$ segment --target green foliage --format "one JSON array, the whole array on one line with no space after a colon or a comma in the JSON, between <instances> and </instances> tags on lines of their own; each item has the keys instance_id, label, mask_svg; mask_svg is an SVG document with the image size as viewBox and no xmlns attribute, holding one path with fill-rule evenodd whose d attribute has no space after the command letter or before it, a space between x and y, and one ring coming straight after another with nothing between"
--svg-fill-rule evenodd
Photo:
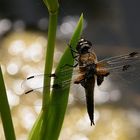
<instances>
[{"instance_id":1,"label":"green foliage","mask_svg":"<svg viewBox=\"0 0 140 140\"><path fill-rule=\"evenodd\" d=\"M57 140L59 136L62 126L63 123L66 110L68 101L69 91L70 85L69 85L64 89L56 90L54 89L51 94L50 92L50 88L44 88L43 91L43 100L42 109L29 135L28 140ZM49 12L49 17L48 38L48 43L46 49L45 68L44 73L51 73L53 64L53 60L55 44L57 26L58 10L59 7L58 0L44 0ZM0 71L0 108L1 116L4 128L5 136L7 140L16 140L10 112L10 109L7 98L6 93L5 87L2 75L1 68ZM64 78L59 75L60 70L61 72L61 67L65 65L65 64L69 64L73 65L74 61L71 54L69 47L67 47L60 61L56 70L56 73L58 73L58 78L53 82L56 83L59 81L63 82L64 81L70 79L72 75L72 69L68 76ZM83 26L83 16L82 14L79 20L79 21L71 39L69 43L74 49L81 35ZM44 78L44 85L50 85L50 78Z\"/></svg>"},{"instance_id":2,"label":"green foliage","mask_svg":"<svg viewBox=\"0 0 140 140\"><path fill-rule=\"evenodd\" d=\"M5 136L6 139L9 140L16 140L15 133L14 134L14 129L11 116L10 109L8 102L6 91L4 82L2 74L1 67L0 68L0 112L3 125Z\"/></svg>"},{"instance_id":3,"label":"green foliage","mask_svg":"<svg viewBox=\"0 0 140 140\"><path fill-rule=\"evenodd\" d=\"M33 128L30 134L29 140L34 140L35 138L39 140L57 140L59 136L62 126L65 114L68 101L69 89L70 85L63 89L57 90L53 90L51 96L49 96L49 103L47 99L47 103L45 105L45 101L40 115ZM73 60L69 47L67 47L60 61L56 70L56 73L60 74L61 68L61 67L65 65L65 64L69 64L73 65L74 60ZM83 15L81 15L81 16L78 23L76 28L71 39L70 43L73 48L75 48L78 41L81 35L83 24ZM55 79L54 83L56 83L59 81L63 82L64 81L70 79L72 75L72 70L71 73L69 71L69 75L64 78L59 75L57 79ZM38 130L43 130L43 132L41 131ZM48 60L47 60L45 61L50 61Z\"/></svg>"},{"instance_id":4,"label":"green foliage","mask_svg":"<svg viewBox=\"0 0 140 140\"><path fill-rule=\"evenodd\" d=\"M46 115L47 113L46 126L45 137L43 137L47 140L57 140L61 129L65 114L68 101L69 89L70 85L63 89L57 90L53 90L49 107L47 110ZM56 75L57 73L59 74L61 70L61 67L65 65L65 64L69 64L73 65L74 60L73 59L69 48L68 46L60 61L56 70ZM71 44L73 48L75 47L81 35L83 22L83 16L81 16L77 26L71 40L69 44ZM56 83L59 81L63 82L71 78L72 74L72 70L70 74L64 78L59 75L58 74L58 78L55 79L54 83Z\"/></svg>"},{"instance_id":5,"label":"green foliage","mask_svg":"<svg viewBox=\"0 0 140 140\"><path fill-rule=\"evenodd\" d=\"M56 14L56 12L58 12L59 5L58 0L43 0L48 9L49 13L52 14Z\"/></svg>"}]
</instances>

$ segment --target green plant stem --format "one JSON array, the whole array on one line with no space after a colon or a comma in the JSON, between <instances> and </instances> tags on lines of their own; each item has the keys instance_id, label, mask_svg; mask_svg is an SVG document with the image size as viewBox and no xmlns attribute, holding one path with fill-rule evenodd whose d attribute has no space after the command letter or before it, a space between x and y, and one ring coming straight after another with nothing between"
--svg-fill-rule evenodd
<instances>
[{"instance_id":1,"label":"green plant stem","mask_svg":"<svg viewBox=\"0 0 140 140\"><path fill-rule=\"evenodd\" d=\"M49 17L49 23L48 38L48 42L46 56L45 62L46 60L45 67L45 74L50 74L52 71L53 62L54 50L56 36L57 22L57 17L58 15L56 11L54 14L50 13L49 15L50 19ZM42 120L43 118L42 122L41 133L40 132L41 136L41 140L44 140L45 134L46 133L45 130L47 123L46 123L47 121L46 120L48 116L47 114L50 100L50 88L48 87L49 88L44 88L43 91L43 104L42 108L43 112L42 116L43 114ZM48 78L44 77L44 85L50 85L50 78Z\"/></svg>"},{"instance_id":2,"label":"green plant stem","mask_svg":"<svg viewBox=\"0 0 140 140\"><path fill-rule=\"evenodd\" d=\"M53 14L57 12L58 10L59 5L58 0L43 0L48 9L49 13L52 13Z\"/></svg>"},{"instance_id":3,"label":"green plant stem","mask_svg":"<svg viewBox=\"0 0 140 140\"><path fill-rule=\"evenodd\" d=\"M57 12L54 14L50 14L49 23L48 38L48 42L46 52L46 56L45 63L46 61L45 65L45 69L44 73L46 74L50 74L52 72L53 60L54 53L55 41L56 37L57 21L57 16L58 16ZM43 110L45 106L46 109L46 103L47 105L49 104L50 94L50 88L44 88L43 91ZM44 77L44 85L50 85L50 78Z\"/></svg>"},{"instance_id":4,"label":"green plant stem","mask_svg":"<svg viewBox=\"0 0 140 140\"><path fill-rule=\"evenodd\" d=\"M58 11L59 5L58 0L43 0L48 9L49 13L49 19L48 36L48 41L46 50L45 67L44 73L46 74L50 74L52 71L53 61L54 51L56 35L57 23ZM44 84L42 104L42 109L40 114L37 120L34 125L33 129L31 131L29 136L29 140L35 140L33 139L40 140L45 140L45 136L46 130L45 130L47 123L47 121L46 120L48 115L47 114L49 108L50 98L50 87L45 88L45 85L50 85L50 78L44 77Z\"/></svg>"},{"instance_id":5,"label":"green plant stem","mask_svg":"<svg viewBox=\"0 0 140 140\"><path fill-rule=\"evenodd\" d=\"M10 112L10 108L8 102L6 91L3 78L1 68L0 66L0 112L3 125L4 129L5 136L6 140L16 140L14 129L12 121L11 113Z\"/></svg>"}]
</instances>

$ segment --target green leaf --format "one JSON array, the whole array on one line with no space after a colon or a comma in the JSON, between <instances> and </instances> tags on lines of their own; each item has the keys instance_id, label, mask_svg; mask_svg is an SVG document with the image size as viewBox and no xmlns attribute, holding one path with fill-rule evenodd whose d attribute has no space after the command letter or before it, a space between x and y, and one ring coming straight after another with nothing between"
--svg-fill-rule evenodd
<instances>
[{"instance_id":1,"label":"green leaf","mask_svg":"<svg viewBox=\"0 0 140 140\"><path fill-rule=\"evenodd\" d=\"M34 122L34 126L33 126L28 138L28 140L39 140L40 136L40 130L42 122L42 118L43 120L42 115L42 111L41 111L35 123Z\"/></svg>"},{"instance_id":2,"label":"green leaf","mask_svg":"<svg viewBox=\"0 0 140 140\"><path fill-rule=\"evenodd\" d=\"M10 109L8 102L6 91L4 82L2 74L1 67L0 68L0 112L3 125L5 136L6 140L16 140L15 133L14 134L14 129L11 116Z\"/></svg>"},{"instance_id":3,"label":"green leaf","mask_svg":"<svg viewBox=\"0 0 140 140\"><path fill-rule=\"evenodd\" d=\"M70 85L64 89L57 90L53 90L52 93L52 97L50 103L49 108L47 108L46 115L46 128L44 128L45 133L44 140L57 140L59 136L62 126L66 110L68 101L69 91ZM75 49L75 48L80 37L82 32L83 22L83 15L81 15L81 16L78 23L73 35L69 44ZM71 52L69 47L67 47L64 54L61 59L56 70L56 73L58 73L61 71L61 67L65 65L65 64L69 64L73 65L74 61L74 60L72 57ZM70 75L65 78L62 77L58 75L58 78L55 79L54 83L56 83L59 81L63 82L64 81L70 79L72 75L72 70Z\"/></svg>"}]
</instances>

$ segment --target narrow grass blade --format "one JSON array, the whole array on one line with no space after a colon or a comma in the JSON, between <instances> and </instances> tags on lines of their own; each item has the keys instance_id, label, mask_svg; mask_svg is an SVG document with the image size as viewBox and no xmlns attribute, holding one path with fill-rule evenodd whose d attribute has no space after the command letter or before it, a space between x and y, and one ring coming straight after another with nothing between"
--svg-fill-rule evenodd
<instances>
[{"instance_id":1,"label":"narrow grass blade","mask_svg":"<svg viewBox=\"0 0 140 140\"><path fill-rule=\"evenodd\" d=\"M8 140L16 140L14 129L12 121L11 113L10 112L10 108L8 102L6 91L4 82L2 74L1 67L0 68L0 112L3 125L5 135L5 139Z\"/></svg>"},{"instance_id":2,"label":"narrow grass blade","mask_svg":"<svg viewBox=\"0 0 140 140\"><path fill-rule=\"evenodd\" d=\"M29 135L28 140L39 140L40 138L40 130L42 122L42 111L41 111L33 127L32 128L32 129Z\"/></svg>"}]
</instances>

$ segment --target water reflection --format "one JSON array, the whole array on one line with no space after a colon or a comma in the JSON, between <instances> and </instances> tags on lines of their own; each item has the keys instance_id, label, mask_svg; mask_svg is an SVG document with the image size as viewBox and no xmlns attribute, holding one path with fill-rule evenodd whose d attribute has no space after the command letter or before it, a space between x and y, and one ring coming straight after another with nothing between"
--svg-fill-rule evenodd
<instances>
[{"instance_id":1,"label":"water reflection","mask_svg":"<svg viewBox=\"0 0 140 140\"><path fill-rule=\"evenodd\" d=\"M23 53L23 59L26 61L40 62L40 61L42 58L43 51L42 46L40 43L34 43L29 46L28 47Z\"/></svg>"},{"instance_id":2,"label":"water reflection","mask_svg":"<svg viewBox=\"0 0 140 140\"><path fill-rule=\"evenodd\" d=\"M139 138L140 122L139 124L140 113L138 109L134 107L129 106L128 108L123 106L121 101L122 99L122 95L121 91L110 79L106 79L101 87L95 87L95 98L96 104L95 119L96 125L92 127L90 125L89 119L86 112L85 101L85 95L83 89L76 85L76 89L71 89L71 93L69 99L69 104L65 120L61 134L59 139L62 140L78 140L76 139L85 140L109 140L107 139L116 140L129 140L133 139L137 140ZM32 75L36 75L42 73L44 68L44 55L45 47L47 43L47 39L42 33L30 32L18 32L11 34L5 39L1 43L1 54L2 69L4 73L5 83L6 81L7 89L8 99L11 106L12 114L15 127L17 134L17 138L20 140L27 140L27 135L40 111L41 98L41 94L36 93L29 95L23 96L23 90L21 87L21 83L25 77ZM62 54L62 50L65 48L65 44L61 43L61 41L58 41L54 60L56 65ZM128 93L124 103L131 101L132 105L135 101L135 94L133 94L134 100L129 100L129 95ZM137 98L138 102L140 100Z\"/></svg>"},{"instance_id":3,"label":"water reflection","mask_svg":"<svg viewBox=\"0 0 140 140\"><path fill-rule=\"evenodd\" d=\"M26 25L24 21L22 20L16 20L13 24L13 29L16 31L24 31L26 27Z\"/></svg>"},{"instance_id":4,"label":"water reflection","mask_svg":"<svg viewBox=\"0 0 140 140\"><path fill-rule=\"evenodd\" d=\"M31 130L31 129L36 118L35 114L33 113L32 112L32 108L23 108L22 111L19 112L19 116L21 119L21 121L20 122L23 127L27 130ZM25 123L26 121L26 125Z\"/></svg>"},{"instance_id":5,"label":"water reflection","mask_svg":"<svg viewBox=\"0 0 140 140\"><path fill-rule=\"evenodd\" d=\"M20 55L24 50L26 46L25 42L22 40L16 40L12 42L11 41L10 47L9 45L8 51L10 55Z\"/></svg>"},{"instance_id":6,"label":"water reflection","mask_svg":"<svg viewBox=\"0 0 140 140\"><path fill-rule=\"evenodd\" d=\"M1 19L0 22L0 35L2 35L11 29L12 24L10 20L8 19Z\"/></svg>"},{"instance_id":7,"label":"water reflection","mask_svg":"<svg viewBox=\"0 0 140 140\"><path fill-rule=\"evenodd\" d=\"M48 26L48 19L47 18L43 18L39 20L38 25L39 29L43 30L47 30Z\"/></svg>"},{"instance_id":8,"label":"water reflection","mask_svg":"<svg viewBox=\"0 0 140 140\"><path fill-rule=\"evenodd\" d=\"M78 18L78 16L67 16L63 18L62 24L58 27L57 36L57 37L62 39L63 38L70 38L71 34L72 36L73 31L75 28L78 21L79 16ZM84 20L84 27L83 27L84 29L87 25L87 22L88 21Z\"/></svg>"},{"instance_id":9,"label":"water reflection","mask_svg":"<svg viewBox=\"0 0 140 140\"><path fill-rule=\"evenodd\" d=\"M15 106L19 104L19 99L20 101L19 96L15 95L12 90L9 89L8 91L7 89L8 101L10 105L10 107L11 107Z\"/></svg>"},{"instance_id":10,"label":"water reflection","mask_svg":"<svg viewBox=\"0 0 140 140\"><path fill-rule=\"evenodd\" d=\"M14 75L18 73L19 69L18 65L15 63L12 62L8 64L7 67L7 71L10 75Z\"/></svg>"}]
</instances>

